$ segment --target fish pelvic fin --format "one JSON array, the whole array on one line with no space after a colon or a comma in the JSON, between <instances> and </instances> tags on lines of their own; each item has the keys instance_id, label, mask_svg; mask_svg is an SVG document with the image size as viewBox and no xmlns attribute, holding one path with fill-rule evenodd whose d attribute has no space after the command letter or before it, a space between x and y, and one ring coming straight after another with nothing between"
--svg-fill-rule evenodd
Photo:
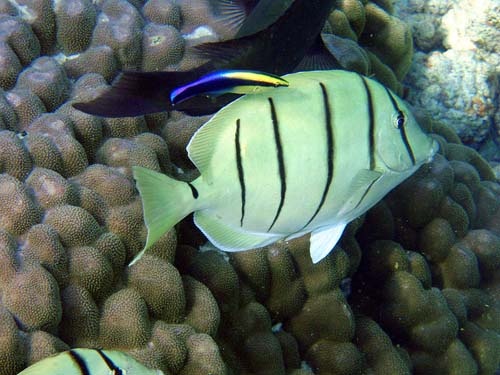
<instances>
[{"instance_id":1,"label":"fish pelvic fin","mask_svg":"<svg viewBox=\"0 0 500 375\"><path fill-rule=\"evenodd\" d=\"M142 200L144 220L148 231L146 244L142 251L138 253L129 265L130 266L139 260L147 249L151 247L165 232L169 231L172 227L189 214L195 210L196 202L199 197L198 191L192 184L176 180L163 174L138 166L132 166L133 175Z\"/></svg>"}]
</instances>

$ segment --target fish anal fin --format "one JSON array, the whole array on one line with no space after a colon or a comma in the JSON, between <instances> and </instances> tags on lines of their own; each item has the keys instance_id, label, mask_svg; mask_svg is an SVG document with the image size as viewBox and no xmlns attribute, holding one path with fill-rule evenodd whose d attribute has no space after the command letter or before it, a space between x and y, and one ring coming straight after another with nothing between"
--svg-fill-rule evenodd
<instances>
[{"instance_id":1,"label":"fish anal fin","mask_svg":"<svg viewBox=\"0 0 500 375\"><path fill-rule=\"evenodd\" d=\"M218 219L214 215L207 211L201 210L203 211L196 211L194 215L194 221L197 226L215 246L224 251L231 252L242 251L262 247L272 243L280 239L282 236L269 234L257 234L235 229L229 226Z\"/></svg>"},{"instance_id":2,"label":"fish anal fin","mask_svg":"<svg viewBox=\"0 0 500 375\"><path fill-rule=\"evenodd\" d=\"M338 223L336 225L324 228L317 229L311 233L310 244L310 255L313 263L317 263L329 254L338 242L339 241L346 226L346 223Z\"/></svg>"}]
</instances>

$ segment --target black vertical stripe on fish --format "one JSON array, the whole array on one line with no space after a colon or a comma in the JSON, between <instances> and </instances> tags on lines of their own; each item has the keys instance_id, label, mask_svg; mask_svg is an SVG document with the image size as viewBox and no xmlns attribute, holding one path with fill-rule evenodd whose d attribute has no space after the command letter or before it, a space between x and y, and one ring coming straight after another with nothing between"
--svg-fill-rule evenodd
<instances>
[{"instance_id":1,"label":"black vertical stripe on fish","mask_svg":"<svg viewBox=\"0 0 500 375\"><path fill-rule=\"evenodd\" d=\"M270 231L276 222L279 216L283 206L286 192L286 176L284 162L282 145L279 130L279 125L278 121L275 107L272 98L269 97L268 100L269 100L272 122L274 134L274 138L276 145L279 174L281 188L280 197L280 202L276 213L271 225L268 229L268 233Z\"/></svg>"},{"instance_id":2,"label":"black vertical stripe on fish","mask_svg":"<svg viewBox=\"0 0 500 375\"><path fill-rule=\"evenodd\" d=\"M369 117L369 146L370 166L370 170L375 170L375 124L374 111L373 98L366 79L362 76L360 76L362 80L366 92L367 98L368 109Z\"/></svg>"},{"instance_id":3,"label":"black vertical stripe on fish","mask_svg":"<svg viewBox=\"0 0 500 375\"><path fill-rule=\"evenodd\" d=\"M81 374L84 375L90 375L90 372L84 360L76 351L70 350L68 354L75 363L79 369Z\"/></svg>"},{"instance_id":4,"label":"black vertical stripe on fish","mask_svg":"<svg viewBox=\"0 0 500 375\"><path fill-rule=\"evenodd\" d=\"M243 226L243 222L245 214L246 194L246 188L244 178L244 173L243 169L241 153L240 136L240 119L237 119L236 123L235 142L235 146L237 169L241 192L241 211L240 226Z\"/></svg>"},{"instance_id":5,"label":"black vertical stripe on fish","mask_svg":"<svg viewBox=\"0 0 500 375\"><path fill-rule=\"evenodd\" d=\"M369 192L372 187L379 179L380 178L376 178L370 183L360 199L356 205L354 209L354 210L358 208L362 202Z\"/></svg>"},{"instance_id":6,"label":"black vertical stripe on fish","mask_svg":"<svg viewBox=\"0 0 500 375\"><path fill-rule=\"evenodd\" d=\"M191 183L187 182L187 183L191 190L193 196L196 200L198 198L199 194L197 190Z\"/></svg>"},{"instance_id":7,"label":"black vertical stripe on fish","mask_svg":"<svg viewBox=\"0 0 500 375\"><path fill-rule=\"evenodd\" d=\"M416 163L415 157L412 149L410 144L409 143L407 136L405 127L403 122L403 126L399 126L400 133L404 144L406 148L413 165L417 164ZM398 117L402 117L404 120L404 115L400 108L399 108L395 99L391 93L386 87L385 89L395 110L398 114Z\"/></svg>"},{"instance_id":8,"label":"black vertical stripe on fish","mask_svg":"<svg viewBox=\"0 0 500 375\"><path fill-rule=\"evenodd\" d=\"M115 364L102 350L98 349L96 349L96 350L108 367L112 372L113 370L113 375L123 375L123 371L118 367Z\"/></svg>"},{"instance_id":9,"label":"black vertical stripe on fish","mask_svg":"<svg viewBox=\"0 0 500 375\"><path fill-rule=\"evenodd\" d=\"M334 167L333 169L334 153L334 138L332 124L332 116L328 94L325 86L321 81L319 84L321 88L323 99L324 110L325 116L325 126L327 138L327 167L328 165L327 177L325 187L319 204L314 213L307 223L301 228L301 230L308 226L314 219L320 211L323 206L327 196L333 177Z\"/></svg>"}]
</instances>

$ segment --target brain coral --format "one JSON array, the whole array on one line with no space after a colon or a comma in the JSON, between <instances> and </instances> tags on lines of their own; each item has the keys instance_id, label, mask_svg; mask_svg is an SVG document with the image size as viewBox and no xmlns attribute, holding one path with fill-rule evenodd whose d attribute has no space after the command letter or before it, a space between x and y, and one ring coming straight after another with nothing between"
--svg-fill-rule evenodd
<instances>
[{"instance_id":1,"label":"brain coral","mask_svg":"<svg viewBox=\"0 0 500 375\"><path fill-rule=\"evenodd\" d=\"M402 21L393 15L393 10L391 2L377 1L372 2L357 0L342 0L337 2L337 7L331 14L328 21L326 30L333 34L323 34L323 41L341 68L373 77L400 95L404 92L400 82L409 70L413 55L413 48L412 35L409 27Z\"/></svg>"},{"instance_id":2,"label":"brain coral","mask_svg":"<svg viewBox=\"0 0 500 375\"><path fill-rule=\"evenodd\" d=\"M147 68L155 71L194 63L185 48L194 41L182 38L203 23L222 33L207 2L151 0L145 2L120 0L51 2L45 0L0 2L0 335L0 375L13 375L46 356L75 347L98 347L123 350L149 366L162 369L166 374L373 374L429 374L438 367L441 374L471 373L492 374L499 359L500 285L500 189L484 159L461 143L454 133L439 124L423 121L442 146L441 154L367 214L349 225L337 249L318 265L310 264L307 236L245 253L223 254L206 244L189 219L163 236L133 268L126 265L143 246L146 236L141 205L131 177L131 164L173 174L188 180L196 174L184 153L185 143L203 120L168 113L130 119L101 119L73 110L70 102L94 97L115 77L118 69ZM340 1L330 18L332 49L344 50L350 65L371 73L397 90L412 54L406 26L391 15L390 2Z\"/></svg>"}]
</instances>

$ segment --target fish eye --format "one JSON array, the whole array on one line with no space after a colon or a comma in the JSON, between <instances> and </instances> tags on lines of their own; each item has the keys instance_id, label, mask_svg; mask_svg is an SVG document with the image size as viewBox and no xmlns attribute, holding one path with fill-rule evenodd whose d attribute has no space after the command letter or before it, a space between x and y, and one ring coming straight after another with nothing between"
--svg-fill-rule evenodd
<instances>
[{"instance_id":1,"label":"fish eye","mask_svg":"<svg viewBox=\"0 0 500 375\"><path fill-rule=\"evenodd\" d=\"M399 110L395 117L394 115L393 123L395 127L395 128L400 129L405 125L405 117L403 112Z\"/></svg>"}]
</instances>

